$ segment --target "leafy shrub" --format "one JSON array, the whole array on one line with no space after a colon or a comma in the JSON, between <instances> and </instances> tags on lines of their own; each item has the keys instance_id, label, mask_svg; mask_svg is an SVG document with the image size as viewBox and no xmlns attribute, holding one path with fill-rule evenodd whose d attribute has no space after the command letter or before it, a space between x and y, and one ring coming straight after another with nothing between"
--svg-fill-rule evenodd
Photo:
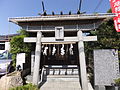
<instances>
[{"instance_id":1,"label":"leafy shrub","mask_svg":"<svg viewBox=\"0 0 120 90\"><path fill-rule=\"evenodd\" d=\"M116 85L119 86L120 86L120 78L114 80Z\"/></svg>"},{"instance_id":2,"label":"leafy shrub","mask_svg":"<svg viewBox=\"0 0 120 90\"><path fill-rule=\"evenodd\" d=\"M40 90L36 87L38 86L32 85L31 83L26 85L13 88L8 89L10 90Z\"/></svg>"},{"instance_id":3,"label":"leafy shrub","mask_svg":"<svg viewBox=\"0 0 120 90\"><path fill-rule=\"evenodd\" d=\"M16 65L16 59L17 53L26 53L26 58L29 52L30 54L31 50L30 48L31 46L32 45L24 42L24 37L27 37L28 36L25 30L20 30L21 34L20 32L20 35L12 37L11 42L10 40L10 44L11 50L10 51L12 54L13 65L16 66L15 63Z\"/></svg>"}]
</instances>

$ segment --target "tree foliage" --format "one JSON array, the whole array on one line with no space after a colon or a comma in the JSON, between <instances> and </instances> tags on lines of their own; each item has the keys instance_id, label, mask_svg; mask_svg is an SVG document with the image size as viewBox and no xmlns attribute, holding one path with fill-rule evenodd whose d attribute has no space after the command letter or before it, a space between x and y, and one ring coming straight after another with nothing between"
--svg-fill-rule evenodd
<instances>
[{"instance_id":1,"label":"tree foliage","mask_svg":"<svg viewBox=\"0 0 120 90\"><path fill-rule=\"evenodd\" d=\"M120 38L120 33L116 32L115 28L114 27L113 21L114 20L110 19L108 20L101 24L101 25L97 30L96 32L92 32L90 33L98 36L98 41L93 43L91 46L95 47L92 49L96 48L94 49L119 49L120 44L120 40L119 36Z\"/></svg>"},{"instance_id":2,"label":"tree foliage","mask_svg":"<svg viewBox=\"0 0 120 90\"><path fill-rule=\"evenodd\" d=\"M99 49L118 49L119 50L120 43L120 39L119 36L120 38L120 33L116 32L115 27L114 29L114 24L113 19L108 19L102 23L96 31L92 31L91 30L90 35L97 35L98 39L97 42L90 43L89 41L87 44L88 50ZM111 13L112 12L110 8L107 12L107 13Z\"/></svg>"},{"instance_id":3,"label":"tree foliage","mask_svg":"<svg viewBox=\"0 0 120 90\"><path fill-rule=\"evenodd\" d=\"M19 31L20 35L16 36L15 36L11 39L10 44L11 50L10 51L12 54L12 58L14 62L16 61L16 57L17 53L29 53L31 51L30 46L31 48L31 44L24 43L23 39L24 41L24 37L29 36L29 35L25 30L21 30Z\"/></svg>"},{"instance_id":4,"label":"tree foliage","mask_svg":"<svg viewBox=\"0 0 120 90\"><path fill-rule=\"evenodd\" d=\"M94 71L93 73L94 68L93 65L94 67L93 63L94 59L93 61L93 50L96 49L118 49L119 56L120 58L120 33L115 31L113 19L109 19L105 21L99 26L99 28L95 31L91 31L89 35L91 36L92 35L96 36L97 34L98 40L94 42L85 42L85 51L86 55L87 69L88 73L90 73L92 77L91 80L93 84L93 79L94 75L93 77L94 73L93 75Z\"/></svg>"}]
</instances>

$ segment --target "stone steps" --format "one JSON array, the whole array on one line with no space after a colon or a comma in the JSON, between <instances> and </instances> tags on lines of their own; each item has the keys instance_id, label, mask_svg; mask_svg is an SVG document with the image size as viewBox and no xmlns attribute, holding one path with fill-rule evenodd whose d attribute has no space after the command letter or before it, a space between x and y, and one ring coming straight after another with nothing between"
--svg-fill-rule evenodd
<instances>
[{"instance_id":1,"label":"stone steps","mask_svg":"<svg viewBox=\"0 0 120 90\"><path fill-rule=\"evenodd\" d=\"M58 81L56 82L60 81L59 82L67 81L71 82L74 81L75 82L79 82L79 76L77 75L48 75L45 77L44 75L43 81L51 82L49 81L54 82Z\"/></svg>"},{"instance_id":2,"label":"stone steps","mask_svg":"<svg viewBox=\"0 0 120 90\"><path fill-rule=\"evenodd\" d=\"M67 82L63 81L65 82L45 82L41 88L39 89L42 90L81 90L81 87L79 82ZM89 81L88 83L88 90L93 90L93 89L91 85Z\"/></svg>"},{"instance_id":3,"label":"stone steps","mask_svg":"<svg viewBox=\"0 0 120 90\"><path fill-rule=\"evenodd\" d=\"M40 90L81 90L81 87L79 79L79 70L77 65L73 66L72 65L70 66L46 66L43 71L42 81L45 83L41 86ZM90 83L88 83L89 90L93 90Z\"/></svg>"},{"instance_id":4,"label":"stone steps","mask_svg":"<svg viewBox=\"0 0 120 90\"><path fill-rule=\"evenodd\" d=\"M45 88L42 89L42 88L39 90L81 90L81 88L63 88L65 87L61 88L49 88L45 87Z\"/></svg>"},{"instance_id":5,"label":"stone steps","mask_svg":"<svg viewBox=\"0 0 120 90\"><path fill-rule=\"evenodd\" d=\"M39 89L42 90L81 90L81 88L79 82L67 82L63 81L65 82L47 82Z\"/></svg>"},{"instance_id":6,"label":"stone steps","mask_svg":"<svg viewBox=\"0 0 120 90\"><path fill-rule=\"evenodd\" d=\"M46 82L41 86L40 90L81 90L81 87L79 82L79 78L78 69L77 65L73 66L47 66L45 67L43 73L44 71L43 76L43 82Z\"/></svg>"},{"instance_id":7,"label":"stone steps","mask_svg":"<svg viewBox=\"0 0 120 90\"><path fill-rule=\"evenodd\" d=\"M50 78L79 78L79 76L77 75L48 75L45 77Z\"/></svg>"}]
</instances>

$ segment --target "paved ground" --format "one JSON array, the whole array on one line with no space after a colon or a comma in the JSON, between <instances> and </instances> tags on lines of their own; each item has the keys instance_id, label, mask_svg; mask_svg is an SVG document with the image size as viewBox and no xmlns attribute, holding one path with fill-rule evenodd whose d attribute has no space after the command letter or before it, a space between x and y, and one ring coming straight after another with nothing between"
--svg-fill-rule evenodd
<instances>
[{"instance_id":1,"label":"paved ground","mask_svg":"<svg viewBox=\"0 0 120 90\"><path fill-rule=\"evenodd\" d=\"M81 90L81 88L79 82L69 82L65 81L67 82L63 81L65 82L48 82L44 83L44 85L39 89L42 90Z\"/></svg>"},{"instance_id":2,"label":"paved ground","mask_svg":"<svg viewBox=\"0 0 120 90\"><path fill-rule=\"evenodd\" d=\"M47 81L41 86L40 90L81 90L81 87L79 81L79 76L77 75L46 75L48 76L43 79Z\"/></svg>"}]
</instances>

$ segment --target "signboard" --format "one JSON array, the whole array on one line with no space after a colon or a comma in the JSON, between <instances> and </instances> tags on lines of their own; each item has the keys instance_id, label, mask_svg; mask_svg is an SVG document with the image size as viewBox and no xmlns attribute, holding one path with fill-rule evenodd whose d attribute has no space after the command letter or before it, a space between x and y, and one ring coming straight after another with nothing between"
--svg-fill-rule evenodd
<instances>
[{"instance_id":1,"label":"signboard","mask_svg":"<svg viewBox=\"0 0 120 90\"><path fill-rule=\"evenodd\" d=\"M23 68L23 63L25 63L25 53L19 53L18 55L17 53L16 61L17 59L16 64L16 68L19 64L21 67L22 70Z\"/></svg>"},{"instance_id":2,"label":"signboard","mask_svg":"<svg viewBox=\"0 0 120 90\"><path fill-rule=\"evenodd\" d=\"M113 18L114 20L114 25L117 32L120 32L120 0L110 0L111 10L112 8L112 13L116 13L117 16Z\"/></svg>"},{"instance_id":3,"label":"signboard","mask_svg":"<svg viewBox=\"0 0 120 90\"><path fill-rule=\"evenodd\" d=\"M95 85L102 85L111 86L114 82L115 84L114 79L117 79L119 76L119 65L118 54L118 50L110 49L97 49L99 50L94 50L94 69L95 81Z\"/></svg>"},{"instance_id":4,"label":"signboard","mask_svg":"<svg viewBox=\"0 0 120 90\"><path fill-rule=\"evenodd\" d=\"M64 38L64 27L55 27L55 36L56 40L63 40Z\"/></svg>"}]
</instances>

